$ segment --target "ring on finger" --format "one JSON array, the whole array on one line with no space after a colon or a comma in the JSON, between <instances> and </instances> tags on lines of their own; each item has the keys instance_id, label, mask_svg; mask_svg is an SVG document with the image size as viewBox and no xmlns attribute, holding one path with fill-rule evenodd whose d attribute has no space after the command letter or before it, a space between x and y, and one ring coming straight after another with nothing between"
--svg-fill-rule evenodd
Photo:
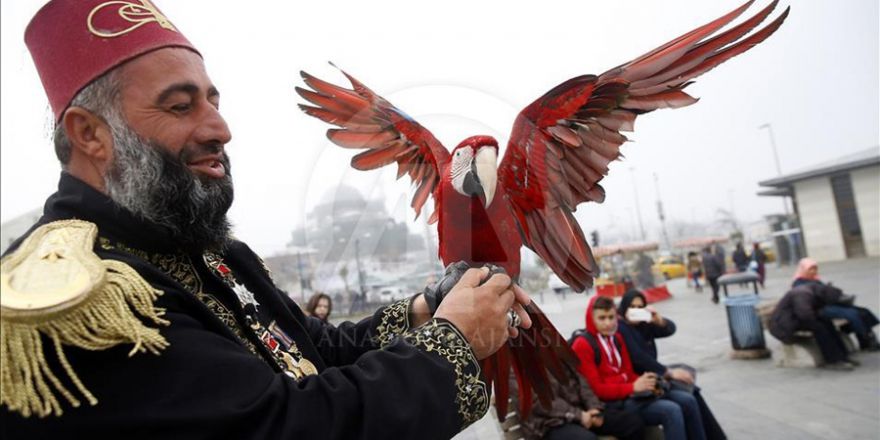
<instances>
[{"instance_id":1,"label":"ring on finger","mask_svg":"<svg viewBox=\"0 0 880 440\"><path fill-rule=\"evenodd\" d=\"M521 318L515 310L511 309L508 312L507 318L508 322L508 326L512 328L519 327L522 322Z\"/></svg>"}]
</instances>

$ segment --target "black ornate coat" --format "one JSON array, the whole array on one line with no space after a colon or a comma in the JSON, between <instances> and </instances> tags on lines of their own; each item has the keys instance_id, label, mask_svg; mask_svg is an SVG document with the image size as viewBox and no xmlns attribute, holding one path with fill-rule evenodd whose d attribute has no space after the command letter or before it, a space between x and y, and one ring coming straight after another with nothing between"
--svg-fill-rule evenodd
<instances>
[{"instance_id":1,"label":"black ornate coat","mask_svg":"<svg viewBox=\"0 0 880 440\"><path fill-rule=\"evenodd\" d=\"M123 261L164 294L157 300L170 324L159 329L170 345L158 355L143 353L128 356L131 346L121 345L102 351L88 351L72 347L64 348L71 366L99 401L95 406L65 407L63 415L25 418L4 406L0 411L2 439L70 438L169 439L324 439L359 438L366 439L449 438L481 417L488 408L488 397L475 357L464 338L450 322L435 319L417 328L409 328L409 300L392 304L360 322L333 326L309 317L275 285L263 263L244 243L234 242L223 254L187 252L177 248L167 233L155 225L141 221L78 179L62 172L58 192L51 196L37 225L73 218L95 223L100 231L93 250L100 258ZM56 356L46 353L51 365Z\"/></svg>"}]
</instances>

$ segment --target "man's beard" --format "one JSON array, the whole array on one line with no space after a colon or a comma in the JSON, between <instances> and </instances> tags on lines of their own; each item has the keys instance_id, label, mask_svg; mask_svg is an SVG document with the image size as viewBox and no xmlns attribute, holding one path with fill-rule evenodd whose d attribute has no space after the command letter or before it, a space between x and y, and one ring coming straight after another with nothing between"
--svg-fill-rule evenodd
<instances>
[{"instance_id":1,"label":"man's beard","mask_svg":"<svg viewBox=\"0 0 880 440\"><path fill-rule=\"evenodd\" d=\"M108 172L104 177L106 190L111 199L140 218L166 228L175 242L182 248L199 251L207 249L222 251L230 238L230 226L226 214L233 200L234 195L229 161L220 144L208 145L186 145L176 158L167 148L155 142L144 141L124 122L110 121L114 142L114 159ZM186 165L191 159L205 155L221 153L225 174L222 179L198 178Z\"/></svg>"}]
</instances>

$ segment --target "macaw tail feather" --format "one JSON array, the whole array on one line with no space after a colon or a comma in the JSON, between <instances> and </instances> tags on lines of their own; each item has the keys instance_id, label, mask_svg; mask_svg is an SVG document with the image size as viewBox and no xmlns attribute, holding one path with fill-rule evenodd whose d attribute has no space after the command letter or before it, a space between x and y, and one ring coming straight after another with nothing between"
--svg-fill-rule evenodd
<instances>
[{"instance_id":1,"label":"macaw tail feather","mask_svg":"<svg viewBox=\"0 0 880 440\"><path fill-rule=\"evenodd\" d=\"M518 337L510 340L493 355L482 361L484 377L488 385L494 389L496 410L499 420L504 421L507 414L510 395L510 376L512 367L516 381L519 406L518 410L521 418L527 418L531 411L534 393L542 406L549 409L554 395L551 380L555 380L564 386L577 386L569 383L570 379L565 372L564 362L575 369L579 362L577 358L566 341L536 304L533 302L525 307L532 321L532 327L528 329L519 329L520 333Z\"/></svg>"}]
</instances>

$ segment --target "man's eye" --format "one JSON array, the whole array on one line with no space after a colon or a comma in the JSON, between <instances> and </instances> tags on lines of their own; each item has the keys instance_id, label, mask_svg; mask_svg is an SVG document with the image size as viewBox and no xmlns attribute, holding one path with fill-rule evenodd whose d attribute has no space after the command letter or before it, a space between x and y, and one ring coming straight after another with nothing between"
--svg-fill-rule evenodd
<instances>
[{"instance_id":1,"label":"man's eye","mask_svg":"<svg viewBox=\"0 0 880 440\"><path fill-rule=\"evenodd\" d=\"M184 112L188 111L191 107L192 106L188 103L183 103L179 104L176 104L172 106L171 105L171 110L175 112Z\"/></svg>"}]
</instances>

